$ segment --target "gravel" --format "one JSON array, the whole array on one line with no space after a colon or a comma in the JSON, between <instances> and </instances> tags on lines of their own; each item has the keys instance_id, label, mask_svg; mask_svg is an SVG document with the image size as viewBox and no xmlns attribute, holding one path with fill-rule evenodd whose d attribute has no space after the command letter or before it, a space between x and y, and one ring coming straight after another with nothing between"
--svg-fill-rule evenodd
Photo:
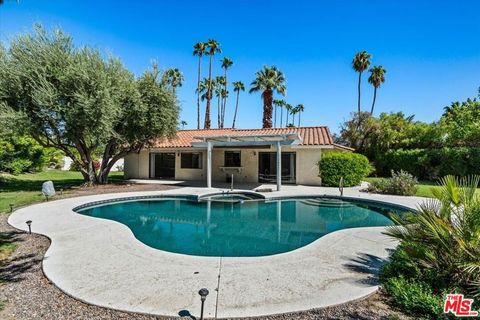
<instances>
[{"instance_id":1,"label":"gravel","mask_svg":"<svg viewBox=\"0 0 480 320\"><path fill-rule=\"evenodd\" d=\"M157 319L172 319L168 317L161 317L123 312L87 304L77 300L63 293L44 276L41 268L42 258L50 243L49 238L35 234L30 235L12 228L7 222L8 214L1 214L0 222L1 241L14 243L18 246L8 259L0 262L0 300L5 307L0 312L0 319L10 320L15 319L25 320L30 319L52 320L63 319L83 319L87 320L108 319L134 319L138 320ZM295 320L330 319L409 319L391 309L386 302L386 298L379 292L363 300L344 304L328 308L311 310L303 312L255 318L259 320L270 320L291 319ZM127 191L123 188L110 188L76 191L73 195L83 195L102 192L118 192ZM156 190L160 188L151 186L143 187L136 186L135 188L128 187L128 191L152 190ZM399 316L393 318L393 314Z\"/></svg>"}]
</instances>

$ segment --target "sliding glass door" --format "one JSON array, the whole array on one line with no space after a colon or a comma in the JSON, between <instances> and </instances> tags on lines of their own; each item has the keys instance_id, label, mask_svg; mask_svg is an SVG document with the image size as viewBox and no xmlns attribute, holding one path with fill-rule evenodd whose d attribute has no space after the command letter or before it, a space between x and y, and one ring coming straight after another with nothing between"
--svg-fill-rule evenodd
<instances>
[{"instance_id":1,"label":"sliding glass door","mask_svg":"<svg viewBox=\"0 0 480 320\"><path fill-rule=\"evenodd\" d=\"M175 179L175 153L165 152L163 153L154 153L150 154L150 178L169 179Z\"/></svg>"},{"instance_id":2,"label":"sliding glass door","mask_svg":"<svg viewBox=\"0 0 480 320\"><path fill-rule=\"evenodd\" d=\"M277 175L276 160L277 156L276 152L259 152L259 182L266 183L275 183ZM296 183L296 154L292 152L286 152L282 153L281 166L281 175L282 183Z\"/></svg>"}]
</instances>

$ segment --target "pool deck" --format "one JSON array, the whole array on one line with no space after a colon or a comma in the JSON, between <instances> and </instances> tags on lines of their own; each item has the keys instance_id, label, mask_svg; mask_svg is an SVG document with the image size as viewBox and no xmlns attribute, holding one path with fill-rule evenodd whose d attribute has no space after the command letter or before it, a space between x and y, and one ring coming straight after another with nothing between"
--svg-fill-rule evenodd
<instances>
[{"instance_id":1,"label":"pool deck","mask_svg":"<svg viewBox=\"0 0 480 320\"><path fill-rule=\"evenodd\" d=\"M246 317L299 311L339 304L364 297L377 290L376 274L380 265L388 258L389 251L396 247L396 242L382 234L385 229L381 227L346 229L331 233L306 246L290 252L271 256L240 258L199 257L170 253L148 247L136 239L128 227L115 221L84 216L71 211L75 207L89 202L133 196L180 194L204 194L220 190L194 187L186 187L165 191L120 193L78 197L42 203L19 209L9 217L9 223L19 229L28 230L25 221L32 220L32 231L48 236L52 241L43 261L43 269L46 276L64 292L87 303L122 310L159 315L174 316L187 312L198 317L200 312L198 290L204 286L210 290L205 306L205 316L212 318ZM344 196L394 203L414 209L425 198L378 195L359 192L359 188L345 188ZM284 186L282 191L263 193L268 198L301 195L339 195L338 189L301 186Z\"/></svg>"}]
</instances>

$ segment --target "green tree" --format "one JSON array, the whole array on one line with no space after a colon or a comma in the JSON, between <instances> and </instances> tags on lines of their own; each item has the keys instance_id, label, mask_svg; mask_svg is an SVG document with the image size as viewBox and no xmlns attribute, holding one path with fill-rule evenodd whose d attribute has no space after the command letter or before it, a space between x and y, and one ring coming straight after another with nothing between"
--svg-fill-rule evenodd
<instances>
[{"instance_id":1,"label":"green tree","mask_svg":"<svg viewBox=\"0 0 480 320\"><path fill-rule=\"evenodd\" d=\"M256 78L251 84L252 88L248 91L251 93L261 91L263 100L263 128L272 128L272 115L273 93L276 92L279 94L284 96L286 93L285 78L283 74L279 69L274 66L270 67L265 67L261 70L256 73Z\"/></svg>"},{"instance_id":2,"label":"green tree","mask_svg":"<svg viewBox=\"0 0 480 320\"><path fill-rule=\"evenodd\" d=\"M213 91L212 83L213 85L212 78L212 62L213 56L217 53L221 53L220 44L219 42L213 39L209 39L206 45L207 55L209 55L209 66L208 87L206 99L207 99L205 115L205 119L204 128L209 130L211 126L210 111L210 105L212 97L212 89Z\"/></svg>"},{"instance_id":3,"label":"green tree","mask_svg":"<svg viewBox=\"0 0 480 320\"><path fill-rule=\"evenodd\" d=\"M449 106L444 108L445 111L440 120L440 125L446 137L446 144L449 146L463 146L476 147L480 146L480 102L475 99L468 99L463 102L454 102Z\"/></svg>"},{"instance_id":4,"label":"green tree","mask_svg":"<svg viewBox=\"0 0 480 320\"><path fill-rule=\"evenodd\" d=\"M239 102L239 97L240 91L245 91L245 87L243 82L239 81L235 81L234 83L233 81L234 91L235 93L236 91L236 103L234 115L233 119L232 128L235 128L237 114Z\"/></svg>"},{"instance_id":5,"label":"green tree","mask_svg":"<svg viewBox=\"0 0 480 320\"><path fill-rule=\"evenodd\" d=\"M358 82L358 113L360 116L361 110L361 77L363 72L369 68L370 64L371 55L369 54L365 51L362 51L357 53L352 61L352 66L355 71L359 73Z\"/></svg>"},{"instance_id":6,"label":"green tree","mask_svg":"<svg viewBox=\"0 0 480 320\"><path fill-rule=\"evenodd\" d=\"M291 108L290 112L292 116L292 124L291 122L292 127L295 127L295 115L299 112L297 108L298 107L295 107Z\"/></svg>"},{"instance_id":7,"label":"green tree","mask_svg":"<svg viewBox=\"0 0 480 320\"><path fill-rule=\"evenodd\" d=\"M298 104L296 107L297 111L299 115L298 120L298 127L300 127L301 119L301 115L304 111L304 105L302 104Z\"/></svg>"},{"instance_id":8,"label":"green tree","mask_svg":"<svg viewBox=\"0 0 480 320\"><path fill-rule=\"evenodd\" d=\"M373 115L376 99L377 90L380 86L382 84L385 82L385 78L386 70L381 66L374 66L368 71L371 73L368 79L368 82L373 85L374 89L374 93L372 105L371 109L370 114Z\"/></svg>"},{"instance_id":9,"label":"green tree","mask_svg":"<svg viewBox=\"0 0 480 320\"><path fill-rule=\"evenodd\" d=\"M145 146L159 137L171 137L175 135L179 110L173 93L161 84L161 75L156 66L136 80L131 72L125 69L118 59L112 58L105 59L99 51L86 47L77 50L71 38L60 30L56 30L50 33L38 25L33 34L25 34L11 40L8 51L0 55L0 104L16 113L16 126L20 126L44 147L52 147L63 151L80 169L86 182L90 184L106 183L109 171L117 160L132 152L138 152ZM102 154L102 164L98 172L94 167L94 155L97 151Z\"/></svg>"},{"instance_id":10,"label":"green tree","mask_svg":"<svg viewBox=\"0 0 480 320\"><path fill-rule=\"evenodd\" d=\"M225 113L226 109L226 105L228 94L227 86L228 82L227 75L227 70L233 65L233 61L230 59L226 57L225 56L222 60L222 64L221 65L224 70L224 80L225 78L224 84L224 88L222 92L222 99L223 97L222 105L221 126L223 129L224 125Z\"/></svg>"},{"instance_id":11,"label":"green tree","mask_svg":"<svg viewBox=\"0 0 480 320\"><path fill-rule=\"evenodd\" d=\"M183 85L184 77L181 71L177 68L171 68L173 69L168 69L163 73L162 80L166 85L170 86L175 97L176 97L176 89L177 87L181 87Z\"/></svg>"},{"instance_id":12,"label":"green tree","mask_svg":"<svg viewBox=\"0 0 480 320\"><path fill-rule=\"evenodd\" d=\"M196 89L197 97L197 129L200 129L200 111L201 113L200 106L200 93L201 71L201 64L203 55L206 54L206 43L202 42L199 42L194 45L194 49L193 54L194 56L198 56L198 70L197 91Z\"/></svg>"}]
</instances>

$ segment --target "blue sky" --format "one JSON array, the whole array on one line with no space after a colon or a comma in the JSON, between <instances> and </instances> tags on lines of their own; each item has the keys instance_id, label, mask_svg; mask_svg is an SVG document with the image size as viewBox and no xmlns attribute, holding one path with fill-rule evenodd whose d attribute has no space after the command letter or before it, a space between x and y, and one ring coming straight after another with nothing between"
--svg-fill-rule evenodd
<instances>
[{"instance_id":1,"label":"blue sky","mask_svg":"<svg viewBox=\"0 0 480 320\"><path fill-rule=\"evenodd\" d=\"M149 66L152 59L157 60L162 68L179 67L187 78L183 87L178 90L182 108L181 120L186 120L192 129L196 123L196 82L197 60L192 54L192 44L214 37L221 43L224 55L230 57L235 63L228 75L230 81L240 80L249 85L257 71L265 65L275 65L285 73L287 80L287 101L294 105L302 103L306 106L301 125L328 125L334 132L356 107L357 91L357 75L351 68L351 59L357 51L366 50L373 55L372 63L387 68L386 82L378 91L376 112L402 111L424 121L434 121L441 115L443 107L454 101L476 96L480 81L480 51L478 13L480 9L480 2L473 1L260 1L62 1L6 0L0 8L0 39L3 43L17 34L31 31L34 23L39 22L48 27L59 26L73 36L77 45L90 45L119 57L129 69L138 75ZM240 97L238 127L253 128L261 126L262 103L259 94L243 93ZM373 91L364 76L362 107L366 110L370 108ZM230 98L227 107L227 123L232 122L234 99ZM219 73L221 56L216 56L214 72ZM206 60L203 69L206 77L207 67Z\"/></svg>"}]
</instances>

